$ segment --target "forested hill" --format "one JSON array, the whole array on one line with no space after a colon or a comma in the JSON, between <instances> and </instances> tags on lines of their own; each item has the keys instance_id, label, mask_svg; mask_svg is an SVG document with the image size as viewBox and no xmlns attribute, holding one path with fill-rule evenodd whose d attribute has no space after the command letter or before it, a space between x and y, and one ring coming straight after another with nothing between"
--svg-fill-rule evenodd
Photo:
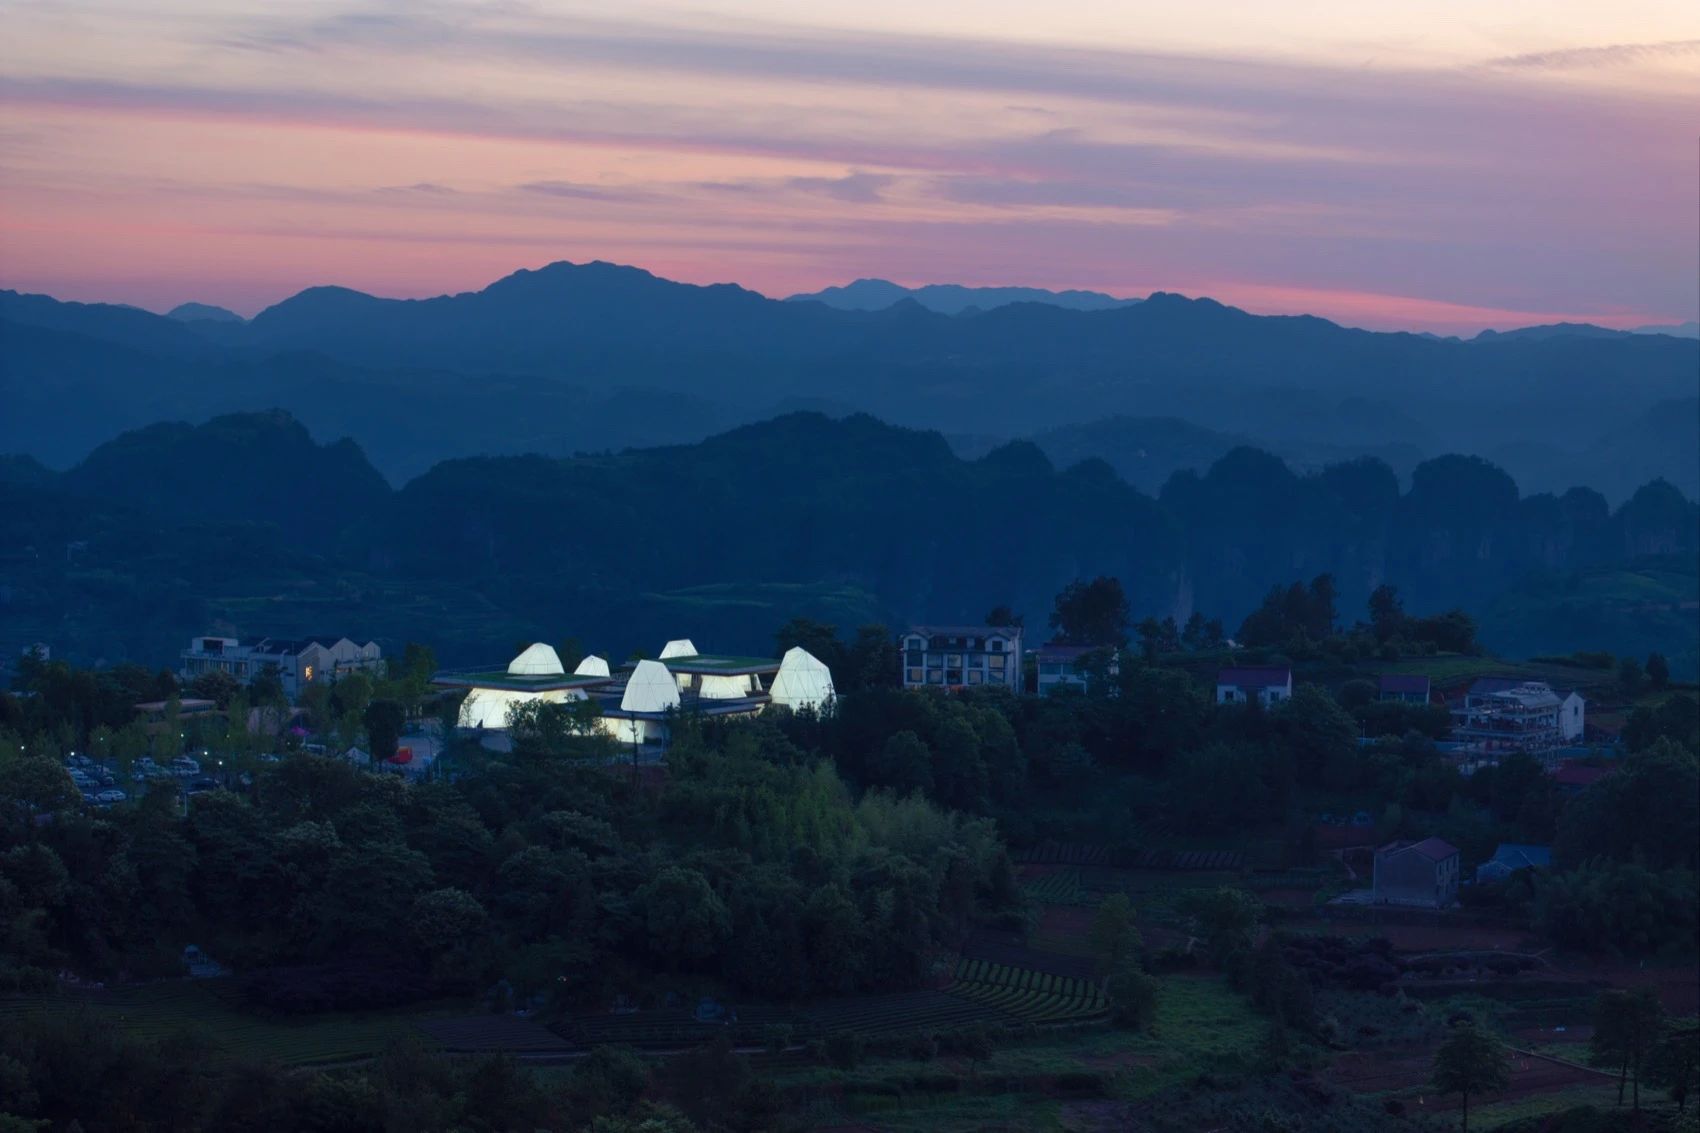
<instances>
[{"instance_id":1,"label":"forested hill","mask_svg":"<svg viewBox=\"0 0 1700 1133\"><path fill-rule=\"evenodd\" d=\"M1032 443L1012 442L971 461L956 457L939 434L893 427L870 418L794 413L685 445L575 458L489 457L445 461L397 490L384 483L351 440L320 447L290 415L274 412L147 428L116 439L64 474L21 459L0 463L0 590L8 648L39 639L82 659L133 657L156 663L196 632L368 634L393 641L431 639L448 660L504 656L516 640L574 635L615 654L686 633L725 649L764 649L774 628L796 614L840 623L977 620L994 605L1009 604L1040 629L1055 593L1076 577L1110 574L1123 579L1137 616L1203 612L1234 626L1273 586L1332 572L1348 617L1382 581L1396 584L1413 611L1461 605L1481 617L1487 645L1504 653L1664 650L1681 672L1694 669L1697 506L1665 482L1648 483L1615 511L1592 489L1523 496L1505 472L1479 459L1448 455L1417 466L1408 492L1384 463L1366 457L1300 476L1267 452L1237 447L1201 473L1176 473L1155 498L1131 487L1098 459L1059 469Z\"/></svg>"},{"instance_id":2,"label":"forested hill","mask_svg":"<svg viewBox=\"0 0 1700 1133\"><path fill-rule=\"evenodd\" d=\"M278 404L322 436L352 435L392 479L405 479L450 456L532 452L554 455L691 441L790 407L828 405L951 434L1011 436L1114 417L1169 417L1294 453L1378 452L1402 445L1419 457L1470 452L1546 471L1624 435L1642 436L1652 469L1692 491L1683 446L1637 424L1662 403L1693 396L1700 342L1663 335L1596 334L1564 326L1467 342L1345 328L1316 317L1258 317L1208 299L1158 293L1139 303L1091 311L1023 301L953 317L907 299L880 311L840 310L818 302L772 300L734 285L691 286L618 265L558 263L513 274L478 291L421 300L389 300L338 287L312 287L247 321L176 318L0 291L0 446L64 467L116 432L165 419L199 420L233 410Z\"/></svg>"}]
</instances>

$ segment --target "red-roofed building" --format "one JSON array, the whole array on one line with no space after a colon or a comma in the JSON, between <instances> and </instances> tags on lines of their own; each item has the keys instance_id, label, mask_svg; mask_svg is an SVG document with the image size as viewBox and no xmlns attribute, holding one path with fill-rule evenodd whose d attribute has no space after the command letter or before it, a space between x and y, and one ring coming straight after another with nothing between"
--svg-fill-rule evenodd
<instances>
[{"instance_id":1,"label":"red-roofed building","mask_svg":"<svg viewBox=\"0 0 1700 1133\"><path fill-rule=\"evenodd\" d=\"M1290 699L1292 695L1292 674L1290 668L1276 667L1236 667L1219 670L1216 691L1216 704L1246 703L1254 699L1266 707Z\"/></svg>"},{"instance_id":2,"label":"red-roofed building","mask_svg":"<svg viewBox=\"0 0 1700 1133\"><path fill-rule=\"evenodd\" d=\"M1613 774L1617 768L1609 766L1594 766L1566 761L1553 768L1549 772L1559 789L1568 793L1577 793Z\"/></svg>"},{"instance_id":3,"label":"red-roofed building","mask_svg":"<svg viewBox=\"0 0 1700 1133\"><path fill-rule=\"evenodd\" d=\"M1382 674L1378 681L1378 698L1382 701L1392 701L1419 704L1428 704L1431 697L1431 684L1429 676L1415 674Z\"/></svg>"},{"instance_id":4,"label":"red-roofed building","mask_svg":"<svg viewBox=\"0 0 1700 1133\"><path fill-rule=\"evenodd\" d=\"M1375 854L1373 888L1375 899L1380 903L1433 908L1444 908L1456 902L1460 877L1460 851L1442 839L1432 837L1418 842L1394 841L1379 848Z\"/></svg>"}]
</instances>

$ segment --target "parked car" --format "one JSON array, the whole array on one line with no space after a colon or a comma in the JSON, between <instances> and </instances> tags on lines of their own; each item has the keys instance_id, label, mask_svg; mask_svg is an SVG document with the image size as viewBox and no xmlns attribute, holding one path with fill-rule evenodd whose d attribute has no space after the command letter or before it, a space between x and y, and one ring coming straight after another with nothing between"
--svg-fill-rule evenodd
<instances>
[{"instance_id":1,"label":"parked car","mask_svg":"<svg viewBox=\"0 0 1700 1133\"><path fill-rule=\"evenodd\" d=\"M188 756L179 756L170 761L170 769L173 773L181 777L190 777L200 775L201 767L198 761Z\"/></svg>"},{"instance_id":2,"label":"parked car","mask_svg":"<svg viewBox=\"0 0 1700 1133\"><path fill-rule=\"evenodd\" d=\"M94 766L94 760L85 755L73 753L67 759L67 764L72 767L85 769Z\"/></svg>"},{"instance_id":3,"label":"parked car","mask_svg":"<svg viewBox=\"0 0 1700 1133\"><path fill-rule=\"evenodd\" d=\"M108 805L124 801L127 797L126 791L114 788L100 791L95 797L96 802Z\"/></svg>"}]
</instances>

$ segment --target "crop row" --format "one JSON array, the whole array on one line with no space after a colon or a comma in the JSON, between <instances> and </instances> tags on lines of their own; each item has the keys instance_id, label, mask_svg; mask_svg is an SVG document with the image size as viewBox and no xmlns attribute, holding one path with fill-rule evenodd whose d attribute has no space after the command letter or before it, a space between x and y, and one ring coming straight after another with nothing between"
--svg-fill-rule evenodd
<instances>
[{"instance_id":1,"label":"crop row","mask_svg":"<svg viewBox=\"0 0 1700 1133\"><path fill-rule=\"evenodd\" d=\"M1095 980L1064 976L995 964L980 960L964 959L960 964L950 992L1030 1022L1055 1022L1092 1017L1103 1012L1107 1006L1101 986Z\"/></svg>"},{"instance_id":2,"label":"crop row","mask_svg":"<svg viewBox=\"0 0 1700 1133\"><path fill-rule=\"evenodd\" d=\"M1033 879L1024 883L1023 888L1027 896L1032 900L1043 904L1072 905L1087 903L1078 869L1065 869Z\"/></svg>"}]
</instances>

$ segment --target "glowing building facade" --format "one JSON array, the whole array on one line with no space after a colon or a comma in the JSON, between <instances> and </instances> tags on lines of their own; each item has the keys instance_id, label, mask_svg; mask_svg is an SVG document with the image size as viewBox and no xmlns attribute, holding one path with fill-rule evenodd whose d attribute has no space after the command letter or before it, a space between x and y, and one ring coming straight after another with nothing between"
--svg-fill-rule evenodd
<instances>
[{"instance_id":1,"label":"glowing building facade","mask_svg":"<svg viewBox=\"0 0 1700 1133\"><path fill-rule=\"evenodd\" d=\"M545 643L532 643L501 670L440 671L432 680L436 687L467 690L458 716L461 728L492 731L506 729L513 707L533 702L556 703L587 699L596 702L598 727L621 742L642 746L665 746L671 722L678 714L705 716L755 716L773 703L794 710L822 710L835 696L830 668L800 647L790 649L781 660L700 653L689 639L669 640L655 660L640 660L613 671L602 657L588 656L568 675L555 650Z\"/></svg>"}]
</instances>

